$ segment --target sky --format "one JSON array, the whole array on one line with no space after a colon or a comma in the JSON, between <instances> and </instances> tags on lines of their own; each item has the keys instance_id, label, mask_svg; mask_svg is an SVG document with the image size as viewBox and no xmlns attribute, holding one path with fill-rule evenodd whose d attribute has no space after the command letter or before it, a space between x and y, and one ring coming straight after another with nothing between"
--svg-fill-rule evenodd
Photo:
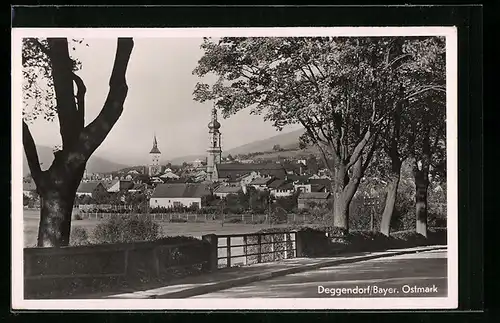
<instances>
[{"instance_id":1,"label":"sky","mask_svg":"<svg viewBox=\"0 0 500 323\"><path fill-rule=\"evenodd\" d=\"M129 88L122 115L95 154L118 163L133 165L148 163L154 133L156 133L159 148L162 153L162 160L189 155L204 154L208 143L208 131L212 102L201 103L194 101L192 93L196 83L202 80L191 73L204 53L200 47L202 38L134 38L134 46L127 72L127 81ZM90 123L98 114L104 102L109 88L108 84L116 49L116 39L86 39L87 46L77 46L72 55L82 61L82 68L78 73L87 86L85 124ZM279 134L271 124L263 121L263 117L250 115L247 111L241 111L225 120L220 115L223 150L228 149L257 140L265 139ZM30 128L37 144L52 147L61 144L58 122L47 122L42 119L34 122ZM296 130L300 126L291 126L282 131L286 132Z\"/></svg>"}]
</instances>

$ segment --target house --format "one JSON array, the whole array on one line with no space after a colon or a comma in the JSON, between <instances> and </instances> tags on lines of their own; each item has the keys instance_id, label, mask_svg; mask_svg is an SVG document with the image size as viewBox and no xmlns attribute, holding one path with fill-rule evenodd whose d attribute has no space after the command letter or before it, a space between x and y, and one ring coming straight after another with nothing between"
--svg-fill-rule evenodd
<instances>
[{"instance_id":1,"label":"house","mask_svg":"<svg viewBox=\"0 0 500 323\"><path fill-rule=\"evenodd\" d=\"M28 197L34 197L36 194L36 186L33 180L28 180L30 181L23 181L23 195L27 196Z\"/></svg>"},{"instance_id":2,"label":"house","mask_svg":"<svg viewBox=\"0 0 500 323\"><path fill-rule=\"evenodd\" d=\"M100 182L81 182L77 190L76 195L78 197L83 196L87 196L91 197L95 199L108 194L107 190L104 185Z\"/></svg>"},{"instance_id":3,"label":"house","mask_svg":"<svg viewBox=\"0 0 500 323\"><path fill-rule=\"evenodd\" d=\"M308 182L312 187L311 191L314 192L326 191L331 192L332 181L330 179L326 178L327 179L321 178L323 179L309 179Z\"/></svg>"},{"instance_id":4,"label":"house","mask_svg":"<svg viewBox=\"0 0 500 323\"><path fill-rule=\"evenodd\" d=\"M106 188L108 192L113 193L131 189L134 185L133 181L127 180L114 180L110 182L103 182L103 184Z\"/></svg>"},{"instance_id":5,"label":"house","mask_svg":"<svg viewBox=\"0 0 500 323\"><path fill-rule=\"evenodd\" d=\"M173 171L167 171L162 175L159 177L162 179L179 179L180 177L172 172Z\"/></svg>"},{"instance_id":6,"label":"house","mask_svg":"<svg viewBox=\"0 0 500 323\"><path fill-rule=\"evenodd\" d=\"M242 188L241 186L223 185L219 185L214 191L214 195L221 198L226 198L228 195L233 194L238 194L241 190L242 192Z\"/></svg>"},{"instance_id":7,"label":"house","mask_svg":"<svg viewBox=\"0 0 500 323\"><path fill-rule=\"evenodd\" d=\"M211 195L211 191L208 185L201 183L168 183L164 184L160 184L156 186L150 199L150 208L163 207L167 208L178 207L188 207L192 206L201 207L202 197Z\"/></svg>"},{"instance_id":8,"label":"house","mask_svg":"<svg viewBox=\"0 0 500 323\"><path fill-rule=\"evenodd\" d=\"M216 169L217 177L219 181L233 181L242 176L253 172L257 173L260 177L270 177L270 176L281 179L285 178L287 174L285 170L282 165L274 163L251 163L247 164L239 163L222 163L220 164L216 164Z\"/></svg>"},{"instance_id":9,"label":"house","mask_svg":"<svg viewBox=\"0 0 500 323\"><path fill-rule=\"evenodd\" d=\"M283 197L292 196L294 192L294 188L293 183L289 182L290 181L279 179L277 179L268 184L269 191L270 189L270 194L275 197Z\"/></svg>"},{"instance_id":10,"label":"house","mask_svg":"<svg viewBox=\"0 0 500 323\"><path fill-rule=\"evenodd\" d=\"M268 185L276 179L272 177L257 177L259 178L255 178L251 183L250 181L249 185L257 190L261 191L266 190L268 189Z\"/></svg>"},{"instance_id":11,"label":"house","mask_svg":"<svg viewBox=\"0 0 500 323\"><path fill-rule=\"evenodd\" d=\"M196 160L192 162L193 167L198 168L202 167L203 166L203 162L199 159Z\"/></svg>"},{"instance_id":12,"label":"house","mask_svg":"<svg viewBox=\"0 0 500 323\"><path fill-rule=\"evenodd\" d=\"M128 192L132 193L145 192L146 192L147 186L146 184L138 183L134 183L132 187L130 188L128 188Z\"/></svg>"},{"instance_id":13,"label":"house","mask_svg":"<svg viewBox=\"0 0 500 323\"><path fill-rule=\"evenodd\" d=\"M255 179L261 177L257 172L253 171L252 172L244 174L234 179L230 179L225 183L229 183L233 186L237 186L241 187L244 193L246 194L247 190L247 186Z\"/></svg>"},{"instance_id":14,"label":"house","mask_svg":"<svg viewBox=\"0 0 500 323\"><path fill-rule=\"evenodd\" d=\"M313 204L326 206L331 197L331 193L327 192L301 192L298 197L298 209L307 209Z\"/></svg>"},{"instance_id":15,"label":"house","mask_svg":"<svg viewBox=\"0 0 500 323\"><path fill-rule=\"evenodd\" d=\"M164 182L158 177L152 177L151 179L151 183L156 184L160 184Z\"/></svg>"}]
</instances>

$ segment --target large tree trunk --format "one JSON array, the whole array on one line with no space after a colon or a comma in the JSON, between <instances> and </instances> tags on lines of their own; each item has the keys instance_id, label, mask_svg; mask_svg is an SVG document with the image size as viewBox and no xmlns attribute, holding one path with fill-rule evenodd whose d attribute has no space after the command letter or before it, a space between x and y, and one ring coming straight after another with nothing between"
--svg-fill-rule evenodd
<instances>
[{"instance_id":1,"label":"large tree trunk","mask_svg":"<svg viewBox=\"0 0 500 323\"><path fill-rule=\"evenodd\" d=\"M384 210L382 216L380 230L381 233L389 237L390 232L390 228L392 217L393 216L397 199L397 193L400 181L401 163L398 157L392 161L391 173L390 173L388 186L387 187L387 193Z\"/></svg>"},{"instance_id":2,"label":"large tree trunk","mask_svg":"<svg viewBox=\"0 0 500 323\"><path fill-rule=\"evenodd\" d=\"M363 158L359 158L357 162L354 164L351 178L348 177L347 170L344 164L335 166L334 180L333 185L334 198L333 205L333 226L341 229L348 233L349 229L349 210L350 204L359 185L363 170L362 171L363 165L362 164Z\"/></svg>"},{"instance_id":3,"label":"large tree trunk","mask_svg":"<svg viewBox=\"0 0 500 323\"><path fill-rule=\"evenodd\" d=\"M71 217L77 189L82 179L86 163L86 161L83 157L75 160L75 154L68 154L61 151L56 153L54 161L52 165L38 180L37 189L40 195L41 208L37 247L54 247L67 246L69 242L71 227ZM73 166L69 169L67 165Z\"/></svg>"},{"instance_id":4,"label":"large tree trunk","mask_svg":"<svg viewBox=\"0 0 500 323\"><path fill-rule=\"evenodd\" d=\"M120 116L123 110L123 106L128 90L125 78L128 63L133 47L133 40L129 38L118 38L115 60L109 84L110 88L104 105L99 115L88 126L84 127L84 97L86 90L84 83L77 75L73 73L69 57L67 40L63 38L48 39L49 49L49 57L51 61L60 130L64 149L55 153L55 158L49 169L45 171L41 170L35 144L27 124L23 121L23 143L30 170L41 198L41 211L38 242L38 247L52 247L67 246L69 242L71 223L71 215L77 189L83 176L86 164L91 155L103 141ZM75 81L77 88L76 101L73 89Z\"/></svg>"},{"instance_id":5,"label":"large tree trunk","mask_svg":"<svg viewBox=\"0 0 500 323\"><path fill-rule=\"evenodd\" d=\"M416 232L427 238L427 195L429 182L427 176L426 172L421 170L415 169L414 174L416 190L415 198L416 206Z\"/></svg>"},{"instance_id":6,"label":"large tree trunk","mask_svg":"<svg viewBox=\"0 0 500 323\"><path fill-rule=\"evenodd\" d=\"M41 191L41 208L37 247L52 247L67 246L69 243L71 224L71 218L75 195L75 190L67 190L59 188L48 189ZM62 179L62 184L67 184L65 183L67 179ZM63 187L68 185L63 185Z\"/></svg>"}]
</instances>

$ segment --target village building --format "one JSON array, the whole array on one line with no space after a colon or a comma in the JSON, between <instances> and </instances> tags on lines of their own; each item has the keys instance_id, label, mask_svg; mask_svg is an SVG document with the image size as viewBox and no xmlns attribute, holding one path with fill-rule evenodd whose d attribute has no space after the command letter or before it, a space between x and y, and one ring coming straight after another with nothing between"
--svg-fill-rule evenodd
<instances>
[{"instance_id":1,"label":"village building","mask_svg":"<svg viewBox=\"0 0 500 323\"><path fill-rule=\"evenodd\" d=\"M36 196L36 186L33 180L32 179L30 180L23 180L23 195L28 197L32 197Z\"/></svg>"},{"instance_id":2,"label":"village building","mask_svg":"<svg viewBox=\"0 0 500 323\"><path fill-rule=\"evenodd\" d=\"M287 174L284 168L280 164L272 163L255 163L251 164L231 163L225 163L216 165L218 178L218 181L226 182L230 182L236 180L236 179L254 172L260 177L273 177L279 179L285 179Z\"/></svg>"},{"instance_id":3,"label":"village building","mask_svg":"<svg viewBox=\"0 0 500 323\"><path fill-rule=\"evenodd\" d=\"M240 192L242 192L242 188L241 186L223 185L219 185L214 191L214 195L220 198L226 198L228 195L233 194L237 194Z\"/></svg>"},{"instance_id":4,"label":"village building","mask_svg":"<svg viewBox=\"0 0 500 323\"><path fill-rule=\"evenodd\" d=\"M162 179L167 179L165 180L172 179L178 179L181 177L179 176L174 173L169 169L171 171L167 171L167 170L160 176L158 176Z\"/></svg>"},{"instance_id":5,"label":"village building","mask_svg":"<svg viewBox=\"0 0 500 323\"><path fill-rule=\"evenodd\" d=\"M309 209L312 205L323 206L323 207L327 205L331 197L331 193L327 192L301 192L298 197L298 209Z\"/></svg>"},{"instance_id":6,"label":"village building","mask_svg":"<svg viewBox=\"0 0 500 323\"><path fill-rule=\"evenodd\" d=\"M279 179L277 179L272 182L268 184L268 187L271 195L275 197L285 197L292 196L294 192L294 188L293 183L289 182L290 181Z\"/></svg>"},{"instance_id":7,"label":"village building","mask_svg":"<svg viewBox=\"0 0 500 323\"><path fill-rule=\"evenodd\" d=\"M202 183L168 183L164 184L160 184L156 186L150 199L150 207L153 208L162 207L166 208L181 207L189 207L194 206L200 208L202 205L202 197L211 195L210 187L206 184Z\"/></svg>"},{"instance_id":8,"label":"village building","mask_svg":"<svg viewBox=\"0 0 500 323\"><path fill-rule=\"evenodd\" d=\"M219 130L221 126L217 119L217 111L214 106L212 110L212 118L208 125L209 131L209 146L207 150L208 155L207 158L207 167L206 165L207 179L209 181L217 181L218 177L218 170L216 166L221 163L222 148L221 147L221 134Z\"/></svg>"},{"instance_id":9,"label":"village building","mask_svg":"<svg viewBox=\"0 0 500 323\"><path fill-rule=\"evenodd\" d=\"M129 190L126 190L130 193L145 193L147 189L147 185L146 184L138 183L133 183L133 186L127 189Z\"/></svg>"},{"instance_id":10,"label":"village building","mask_svg":"<svg viewBox=\"0 0 500 323\"><path fill-rule=\"evenodd\" d=\"M251 183L250 181L249 185L259 191L263 191L268 189L268 185L276 179L272 177L258 177L260 178L255 178Z\"/></svg>"},{"instance_id":11,"label":"village building","mask_svg":"<svg viewBox=\"0 0 500 323\"><path fill-rule=\"evenodd\" d=\"M107 190L104 185L100 182L81 182L78 188L77 187L76 196L79 197L84 196L88 196L93 198L96 199L107 194L108 194Z\"/></svg>"},{"instance_id":12,"label":"village building","mask_svg":"<svg viewBox=\"0 0 500 323\"><path fill-rule=\"evenodd\" d=\"M199 168L203 167L203 163L202 160L198 159L192 162L192 166L195 168Z\"/></svg>"},{"instance_id":13,"label":"village building","mask_svg":"<svg viewBox=\"0 0 500 323\"><path fill-rule=\"evenodd\" d=\"M127 190L133 187L134 183L130 180L114 180L110 182L103 182L103 184L109 193L113 193L122 191Z\"/></svg>"},{"instance_id":14,"label":"village building","mask_svg":"<svg viewBox=\"0 0 500 323\"><path fill-rule=\"evenodd\" d=\"M150 162L148 170L148 175L151 176L156 176L160 174L161 172L160 160L161 154L160 149L159 151L156 135L154 135L153 144L153 146L149 154L150 154Z\"/></svg>"}]
</instances>

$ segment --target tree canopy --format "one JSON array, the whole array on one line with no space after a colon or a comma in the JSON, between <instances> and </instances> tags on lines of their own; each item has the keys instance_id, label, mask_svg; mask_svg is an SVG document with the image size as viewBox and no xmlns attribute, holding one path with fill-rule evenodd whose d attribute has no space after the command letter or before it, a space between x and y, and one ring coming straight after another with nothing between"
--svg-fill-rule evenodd
<instances>
[{"instance_id":1,"label":"tree canopy","mask_svg":"<svg viewBox=\"0 0 500 323\"><path fill-rule=\"evenodd\" d=\"M249 109L251 114L260 114L279 130L290 124L301 124L307 131L301 138L303 148L305 143L316 145L320 151L326 166L334 174L334 190L337 200L344 203L337 211L345 214L362 177L379 145L379 138L387 128L390 117L402 104L418 101L429 92L445 92L445 83L441 75L440 65L436 63L445 56L443 39L436 37L307 37L282 38L278 37L232 38L225 37L215 41L205 38L201 46L205 53L192 73L200 77L215 73L217 78L214 84L198 83L194 90L194 99L201 102L213 100L216 107L227 117L244 109Z\"/></svg>"}]
</instances>

